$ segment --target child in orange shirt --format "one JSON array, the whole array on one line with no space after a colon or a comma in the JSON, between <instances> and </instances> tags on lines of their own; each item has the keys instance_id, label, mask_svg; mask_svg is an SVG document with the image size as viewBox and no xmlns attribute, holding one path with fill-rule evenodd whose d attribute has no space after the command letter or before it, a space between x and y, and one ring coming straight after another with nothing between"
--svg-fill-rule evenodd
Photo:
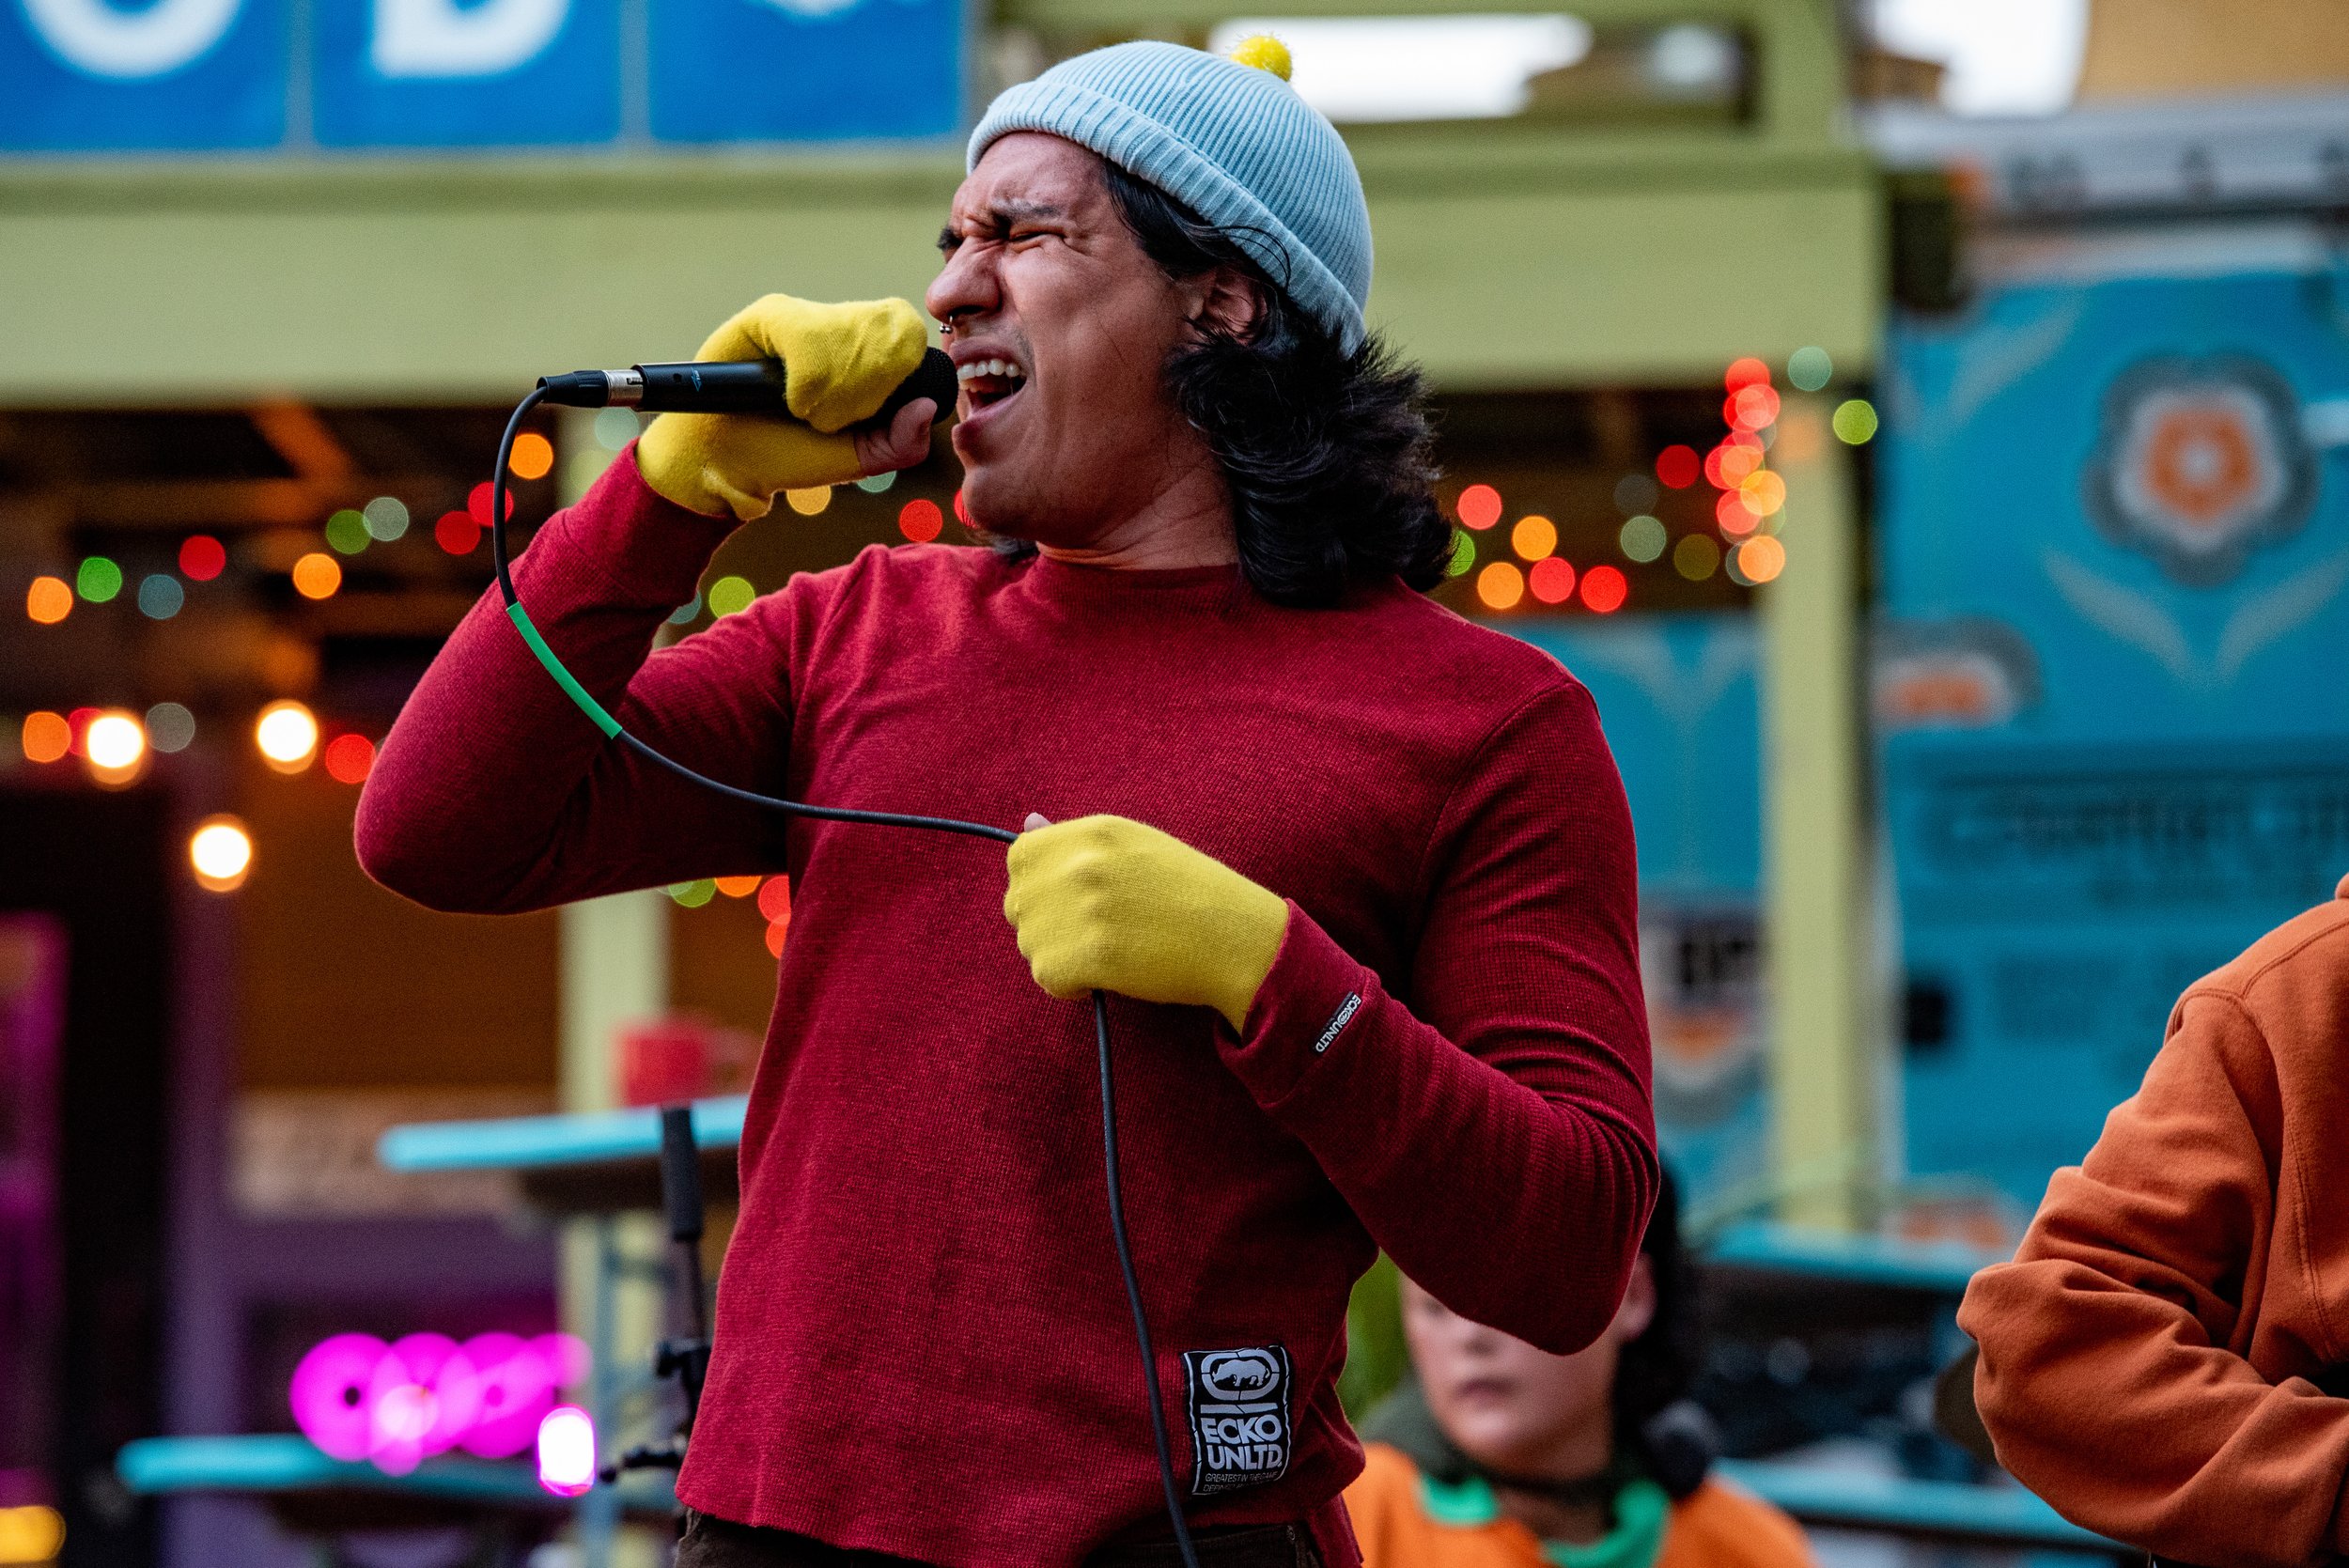
<instances>
[{"instance_id":1,"label":"child in orange shirt","mask_svg":"<svg viewBox=\"0 0 2349 1568\"><path fill-rule=\"evenodd\" d=\"M1777 1509L1703 1474L1706 1453L1666 1436L1694 1406L1680 1406L1695 1367L1694 1323L1672 1186L1667 1179L1622 1304L1599 1341L1577 1354L1558 1357L1460 1317L1407 1281L1404 1285L1404 1325L1417 1375L1365 1420L1366 1469L1345 1493L1366 1568L1813 1568L1801 1529Z\"/></svg>"}]
</instances>

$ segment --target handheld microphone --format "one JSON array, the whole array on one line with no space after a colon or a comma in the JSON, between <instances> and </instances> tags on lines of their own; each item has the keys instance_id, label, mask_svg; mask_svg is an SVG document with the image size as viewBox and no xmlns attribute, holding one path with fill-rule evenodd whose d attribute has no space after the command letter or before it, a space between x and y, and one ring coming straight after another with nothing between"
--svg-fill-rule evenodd
<instances>
[{"instance_id":1,"label":"handheld microphone","mask_svg":"<svg viewBox=\"0 0 2349 1568\"><path fill-rule=\"evenodd\" d=\"M781 360L770 359L736 362L644 364L614 370L583 370L538 379L542 402L575 407L631 407L649 411L684 411L716 413L761 413L791 418L786 396L787 371ZM953 362L942 350L927 348L920 365L885 399L871 422L886 424L905 404L923 396L933 398L939 421L949 416L959 389Z\"/></svg>"}]
</instances>

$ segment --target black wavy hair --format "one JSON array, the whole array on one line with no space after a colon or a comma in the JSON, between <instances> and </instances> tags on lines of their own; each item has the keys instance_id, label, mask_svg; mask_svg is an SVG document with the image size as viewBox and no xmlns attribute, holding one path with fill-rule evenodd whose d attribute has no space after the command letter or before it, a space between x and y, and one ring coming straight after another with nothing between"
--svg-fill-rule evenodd
<instances>
[{"instance_id":1,"label":"black wavy hair","mask_svg":"<svg viewBox=\"0 0 2349 1568\"><path fill-rule=\"evenodd\" d=\"M1168 194L1104 160L1107 193L1146 256L1171 278L1188 278L1231 266L1255 285L1260 309L1245 334L1205 327L1202 340L1171 355L1164 373L1174 404L1205 439L1226 478L1232 502L1240 567L1251 587L1271 602L1298 608L1333 605L1349 585L1394 577L1423 592L1441 581L1453 548L1451 526L1435 505L1431 434L1423 380L1374 337L1347 354L1334 334L1301 309L1241 244L1236 232L1215 227ZM1006 539L998 547L1026 554L1034 545Z\"/></svg>"}]
</instances>

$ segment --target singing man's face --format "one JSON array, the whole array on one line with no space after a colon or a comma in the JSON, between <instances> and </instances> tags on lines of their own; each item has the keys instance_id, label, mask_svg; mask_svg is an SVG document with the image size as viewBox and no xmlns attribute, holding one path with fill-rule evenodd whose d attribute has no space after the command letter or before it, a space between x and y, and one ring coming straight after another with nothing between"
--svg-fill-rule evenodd
<instances>
[{"instance_id":1,"label":"singing man's face","mask_svg":"<svg viewBox=\"0 0 2349 1568\"><path fill-rule=\"evenodd\" d=\"M941 241L945 263L926 295L929 311L954 327L945 343L963 378L952 442L966 469L963 496L973 521L991 531L1060 546L1084 547L1203 450L1165 393L1160 372L1172 349L1189 337L1186 294L1145 255L1107 194L1100 159L1069 141L1041 132L1017 132L995 140L957 193Z\"/></svg>"}]
</instances>

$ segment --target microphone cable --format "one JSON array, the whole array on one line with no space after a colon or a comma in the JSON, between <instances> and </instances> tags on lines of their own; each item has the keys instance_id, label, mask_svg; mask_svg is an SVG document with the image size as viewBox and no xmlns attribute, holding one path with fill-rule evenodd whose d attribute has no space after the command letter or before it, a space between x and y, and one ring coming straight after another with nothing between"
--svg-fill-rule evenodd
<instances>
[{"instance_id":1,"label":"microphone cable","mask_svg":"<svg viewBox=\"0 0 2349 1568\"><path fill-rule=\"evenodd\" d=\"M624 728L577 679L551 649L522 606L511 576L506 536L509 495L506 485L512 446L526 418L549 395L544 381L516 405L500 440L490 486L489 533L497 584L506 614L539 664L598 729L647 761L692 784L751 805L807 818L958 834L1008 845L1019 839L1019 831L956 818L816 805L753 791L715 780L670 757ZM1201 1568L1180 1501L1154 1351L1124 1213L1111 1044L1105 994L1097 990L1092 996L1098 1074L1106 1192L1112 1241L1132 1318L1146 1389L1146 1402L1159 1477L1183 1568Z\"/></svg>"}]
</instances>

